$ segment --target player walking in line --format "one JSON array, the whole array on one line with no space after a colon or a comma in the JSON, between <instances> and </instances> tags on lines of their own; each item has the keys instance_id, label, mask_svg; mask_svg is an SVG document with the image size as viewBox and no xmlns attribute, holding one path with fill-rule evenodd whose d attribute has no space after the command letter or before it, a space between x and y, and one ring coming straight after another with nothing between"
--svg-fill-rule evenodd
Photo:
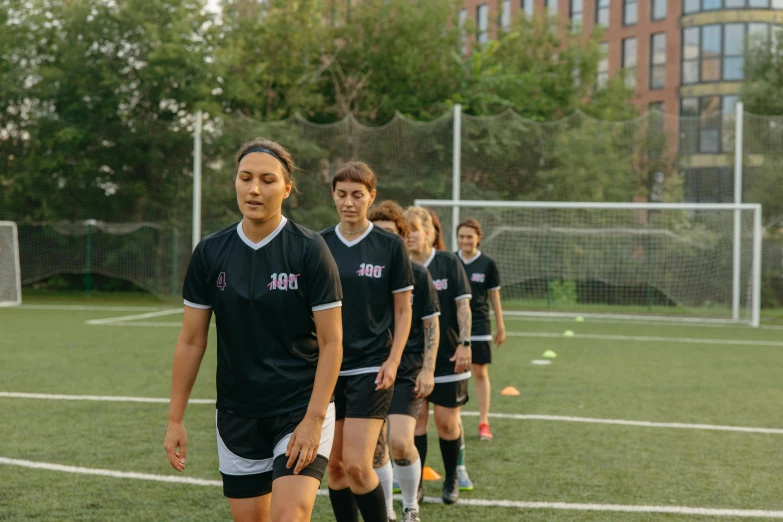
<instances>
[{"instance_id":1,"label":"player walking in line","mask_svg":"<svg viewBox=\"0 0 783 522\"><path fill-rule=\"evenodd\" d=\"M424 230L420 232L414 231L409 232L407 242L412 258L429 269L438 295L441 309L439 346L435 372L435 387L427 400L435 405L435 422L440 438L440 446L445 468L445 478L442 497L445 504L453 504L459 500L459 491L457 471L460 448L461 425L460 420L460 407L468 401L468 380L470 376L471 354L470 336L471 332L470 285L462 265L453 253L433 249L434 229L431 216L425 209L411 207L406 212L406 216L418 216L424 226ZM426 401L421 409L416 429L416 443L423 464L426 460L427 446L428 405Z\"/></svg>"},{"instance_id":2,"label":"player walking in line","mask_svg":"<svg viewBox=\"0 0 783 522\"><path fill-rule=\"evenodd\" d=\"M414 440L415 426L423 400L434 388L434 375L439 339L439 319L440 311L437 293L428 270L414 261L413 265L414 287L411 301L413 315L410 333L396 378L388 417L389 447L394 464L394 473L389 458L385 429L381 431L374 457L374 466L384 489L389 520L395 520L392 496L392 486L394 475L398 479L403 498L403 522L421 522L417 495L422 471L421 462ZM403 216L403 209L394 201L385 201L369 213L369 218L376 226L405 238L410 229L420 231L424 228L416 215L409 223Z\"/></svg>"},{"instance_id":3,"label":"player walking in line","mask_svg":"<svg viewBox=\"0 0 783 522\"><path fill-rule=\"evenodd\" d=\"M491 324L489 314L489 302L495 311L496 325L495 343L498 347L506 341L506 335L501 306L499 273L495 261L478 250L483 233L479 222L473 218L467 218L459 224L457 230L459 249L457 254L461 261L470 281L472 297L471 301L472 321L471 339L472 343L472 371L475 382L477 399L480 417L478 427L480 440L493 440L493 435L489 427L488 415L490 404L490 383L487 366L491 363Z\"/></svg>"},{"instance_id":4,"label":"player walking in line","mask_svg":"<svg viewBox=\"0 0 783 522\"><path fill-rule=\"evenodd\" d=\"M342 358L341 289L337 267L322 237L282 216L281 205L293 189L294 162L286 149L272 140L258 139L243 146L237 155L234 182L242 221L201 240L193 252L184 284L185 314L173 361L169 422L164 444L171 466L181 473L186 467L187 435L182 419L206 349L211 316L214 310L217 329L217 405L216 420L219 466L234 521L309 521L331 449L335 422L335 409L331 399Z\"/></svg>"},{"instance_id":5,"label":"player walking in line","mask_svg":"<svg viewBox=\"0 0 783 522\"><path fill-rule=\"evenodd\" d=\"M414 283L410 260L402 238L373 225L367 218L367 212L376 195L374 173L365 163L350 162L337 172L332 181L332 193L340 218L340 224L321 232L336 261L346 297L343 310L344 356L335 393L336 416L335 443L329 462L328 480L333 510L338 522L357 521L359 510L366 522L388 522L383 489L373 468L373 453L392 398L394 384L411 325L411 293Z\"/></svg>"},{"instance_id":6,"label":"player walking in line","mask_svg":"<svg viewBox=\"0 0 783 522\"><path fill-rule=\"evenodd\" d=\"M464 430L460 416L460 450L458 462L458 469L457 473L459 488L460 491L474 491L474 485L469 476L465 463L465 445ZM443 238L442 227L437 215L431 208L426 209L430 215L434 230L433 247L438 250L445 250L446 248Z\"/></svg>"}]
</instances>

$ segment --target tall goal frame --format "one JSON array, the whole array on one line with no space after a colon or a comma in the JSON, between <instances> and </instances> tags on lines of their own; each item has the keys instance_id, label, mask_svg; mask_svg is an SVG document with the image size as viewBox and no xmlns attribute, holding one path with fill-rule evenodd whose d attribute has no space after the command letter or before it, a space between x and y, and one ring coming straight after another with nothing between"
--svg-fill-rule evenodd
<instances>
[{"instance_id":1,"label":"tall goal frame","mask_svg":"<svg viewBox=\"0 0 783 522\"><path fill-rule=\"evenodd\" d=\"M739 220L742 211L750 211L753 215L752 222L753 237L752 244L750 321L739 321L740 291L740 283L739 256L733 255L732 286L732 317L734 322L748 323L753 327L758 327L760 323L762 244L763 229L761 215L762 206L759 204L737 203L613 203L565 202L536 202L416 199L413 205L427 207L451 208L454 217L451 224L452 238L456 238L456 228L458 224L459 209L466 208L541 209L602 210L640 210L657 211L672 210L695 211L734 211L735 223ZM736 233L738 227L735 226L734 243L734 252L737 252L740 239ZM457 245L452 244L452 249L456 251Z\"/></svg>"},{"instance_id":2,"label":"tall goal frame","mask_svg":"<svg viewBox=\"0 0 783 522\"><path fill-rule=\"evenodd\" d=\"M15 281L16 299L14 300L4 301L0 300L0 307L20 306L22 302L21 272L18 229L16 223L11 221L0 221L0 227L8 227L11 229L11 233L13 245L13 254L15 269Z\"/></svg>"}]
</instances>

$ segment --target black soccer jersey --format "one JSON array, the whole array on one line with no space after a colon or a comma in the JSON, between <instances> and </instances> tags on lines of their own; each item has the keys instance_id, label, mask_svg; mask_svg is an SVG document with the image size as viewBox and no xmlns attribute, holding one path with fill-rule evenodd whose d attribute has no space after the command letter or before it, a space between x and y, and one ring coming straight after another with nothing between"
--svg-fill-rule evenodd
<instances>
[{"instance_id":1,"label":"black soccer jersey","mask_svg":"<svg viewBox=\"0 0 783 522\"><path fill-rule=\"evenodd\" d=\"M321 232L337 264L345 297L343 305L343 359L340 375L345 376L377 372L389 356L392 344L394 321L393 294L414 289L411 265L402 237L374 226L371 222L365 234L349 242L336 226Z\"/></svg>"},{"instance_id":2,"label":"black soccer jersey","mask_svg":"<svg viewBox=\"0 0 783 522\"><path fill-rule=\"evenodd\" d=\"M471 288L465 271L461 263L455 255L449 252L434 250L431 256L423 265L428 268L438 295L441 310L440 323L440 340L435 369L436 382L446 382L450 380L458 380L470 377L470 373L454 374L455 363L450 361L460 343L456 301L471 298Z\"/></svg>"},{"instance_id":3,"label":"black soccer jersey","mask_svg":"<svg viewBox=\"0 0 783 522\"><path fill-rule=\"evenodd\" d=\"M411 296L412 310L412 322L409 337L405 349L405 353L421 353L424 349L424 338L422 322L423 320L439 316L440 310L438 295L429 272L425 267L417 263L412 262L414 282L414 288Z\"/></svg>"},{"instance_id":4,"label":"black soccer jersey","mask_svg":"<svg viewBox=\"0 0 783 522\"><path fill-rule=\"evenodd\" d=\"M313 388L319 351L313 315L315 311L341 306L342 293L337 267L324 241L318 234L283 218L273 233L259 243L253 243L243 232L241 222L202 239L193 252L184 284L184 303L190 307L214 310L217 329L217 409L247 417L269 417L304 409L308 405Z\"/></svg>"},{"instance_id":5,"label":"black soccer jersey","mask_svg":"<svg viewBox=\"0 0 783 522\"><path fill-rule=\"evenodd\" d=\"M470 281L472 296L471 302L472 322L471 341L492 341L491 333L489 291L500 289L499 274L495 262L490 258L479 251L475 257L468 261L463 256L460 250L457 255L460 259Z\"/></svg>"}]
</instances>

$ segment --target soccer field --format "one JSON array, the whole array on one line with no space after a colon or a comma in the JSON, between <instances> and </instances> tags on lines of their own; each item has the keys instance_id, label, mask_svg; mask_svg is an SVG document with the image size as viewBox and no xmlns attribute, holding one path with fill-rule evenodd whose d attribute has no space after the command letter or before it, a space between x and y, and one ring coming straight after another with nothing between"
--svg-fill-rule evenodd
<instances>
[{"instance_id":1,"label":"soccer field","mask_svg":"<svg viewBox=\"0 0 783 522\"><path fill-rule=\"evenodd\" d=\"M453 507L439 504L441 482L425 482L425 494L434 502L422 505L423 521L567 521L758 520L783 517L782 409L783 328L770 323L760 328L707 325L528 318L508 316L509 341L495 352L491 369L494 442L478 442L475 401L465 407L467 466L477 488ZM231 520L219 483L214 417L215 330L192 398L204 400L190 405L185 418L189 436L188 470L181 476L170 468L162 445L166 427L170 369L182 307L153 301L90 300L46 302L28 299L25 306L0 311L0 520L157 521ZM442 472L435 430L431 426L428 464ZM313 521L333 520L327 497L318 497ZM550 365L531 364L548 349L557 353ZM501 388L514 385L521 393L519 397L501 396Z\"/></svg>"}]
</instances>

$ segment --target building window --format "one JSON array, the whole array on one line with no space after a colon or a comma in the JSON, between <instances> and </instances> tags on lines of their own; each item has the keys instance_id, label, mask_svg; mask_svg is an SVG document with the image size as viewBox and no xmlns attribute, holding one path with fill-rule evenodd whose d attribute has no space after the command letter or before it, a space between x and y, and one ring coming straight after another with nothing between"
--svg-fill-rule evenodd
<instances>
[{"instance_id":1,"label":"building window","mask_svg":"<svg viewBox=\"0 0 783 522\"><path fill-rule=\"evenodd\" d=\"M477 30L478 30L477 39L479 43L486 43L488 40L488 4L483 4L478 6L476 10Z\"/></svg>"},{"instance_id":2,"label":"building window","mask_svg":"<svg viewBox=\"0 0 783 522\"><path fill-rule=\"evenodd\" d=\"M707 96L703 97L689 97L681 99L681 114L682 118L680 124L681 148L684 153L697 154L714 154L733 150L734 146L733 141L737 96Z\"/></svg>"},{"instance_id":3,"label":"building window","mask_svg":"<svg viewBox=\"0 0 783 522\"><path fill-rule=\"evenodd\" d=\"M633 25L637 23L638 14L637 10L638 6L638 0L623 0L623 25L627 26L629 25Z\"/></svg>"},{"instance_id":4,"label":"building window","mask_svg":"<svg viewBox=\"0 0 783 522\"><path fill-rule=\"evenodd\" d=\"M652 0L651 19L655 21L665 19L667 15L667 0Z\"/></svg>"},{"instance_id":5,"label":"building window","mask_svg":"<svg viewBox=\"0 0 783 522\"><path fill-rule=\"evenodd\" d=\"M701 27L701 45L700 52L701 56L700 79L701 82L709 82L721 80L721 57L722 49L721 26L716 24Z\"/></svg>"},{"instance_id":6,"label":"building window","mask_svg":"<svg viewBox=\"0 0 783 522\"><path fill-rule=\"evenodd\" d=\"M700 31L698 27L685 29L683 32L683 47L682 84L688 84L696 83L699 81Z\"/></svg>"},{"instance_id":7,"label":"building window","mask_svg":"<svg viewBox=\"0 0 783 522\"><path fill-rule=\"evenodd\" d=\"M708 11L724 9L783 9L783 0L683 0L683 14L689 14L701 11Z\"/></svg>"},{"instance_id":8,"label":"building window","mask_svg":"<svg viewBox=\"0 0 783 522\"><path fill-rule=\"evenodd\" d=\"M459 11L458 20L458 26L460 30L460 41L461 49L463 56L467 54L467 40L464 28L467 17L467 10L463 9Z\"/></svg>"},{"instance_id":9,"label":"building window","mask_svg":"<svg viewBox=\"0 0 783 522\"><path fill-rule=\"evenodd\" d=\"M734 23L724 25L723 75L723 80L742 80L744 77L744 55L745 25L740 23Z\"/></svg>"},{"instance_id":10,"label":"building window","mask_svg":"<svg viewBox=\"0 0 783 522\"><path fill-rule=\"evenodd\" d=\"M746 42L753 44L769 44L769 23L730 23L722 25L713 25L683 29L683 42L682 83L687 84L712 82L724 80L729 81L739 81L744 79L744 55Z\"/></svg>"},{"instance_id":11,"label":"building window","mask_svg":"<svg viewBox=\"0 0 783 522\"><path fill-rule=\"evenodd\" d=\"M601 43L599 47L601 58L598 64L597 76L596 77L596 88L601 89L607 87L609 78L609 68L608 43Z\"/></svg>"},{"instance_id":12,"label":"building window","mask_svg":"<svg viewBox=\"0 0 783 522\"><path fill-rule=\"evenodd\" d=\"M622 67L625 73L625 82L626 86L635 89L636 85L637 59L637 43L636 38L627 38L622 40Z\"/></svg>"},{"instance_id":13,"label":"building window","mask_svg":"<svg viewBox=\"0 0 783 522\"><path fill-rule=\"evenodd\" d=\"M665 87L666 53L666 33L658 33L651 36L650 55L650 89L661 89Z\"/></svg>"},{"instance_id":14,"label":"building window","mask_svg":"<svg viewBox=\"0 0 783 522\"><path fill-rule=\"evenodd\" d=\"M525 14L529 17L532 18L532 17L534 13L534 4L533 0L521 0L520 7Z\"/></svg>"},{"instance_id":15,"label":"building window","mask_svg":"<svg viewBox=\"0 0 783 522\"><path fill-rule=\"evenodd\" d=\"M605 27L609 27L610 19L610 0L596 0L596 17L595 21L596 25L601 25Z\"/></svg>"},{"instance_id":16,"label":"building window","mask_svg":"<svg viewBox=\"0 0 783 522\"><path fill-rule=\"evenodd\" d=\"M571 0L570 17L571 17L572 31L576 33L582 32L581 31L583 23L583 11L584 5L583 0Z\"/></svg>"},{"instance_id":17,"label":"building window","mask_svg":"<svg viewBox=\"0 0 783 522\"><path fill-rule=\"evenodd\" d=\"M510 27L511 19L511 0L503 0L502 4L501 19L501 27L504 31L508 31Z\"/></svg>"},{"instance_id":18,"label":"building window","mask_svg":"<svg viewBox=\"0 0 783 522\"><path fill-rule=\"evenodd\" d=\"M547 9L549 16L553 16L557 15L558 11L558 0L545 0L545 5Z\"/></svg>"}]
</instances>

